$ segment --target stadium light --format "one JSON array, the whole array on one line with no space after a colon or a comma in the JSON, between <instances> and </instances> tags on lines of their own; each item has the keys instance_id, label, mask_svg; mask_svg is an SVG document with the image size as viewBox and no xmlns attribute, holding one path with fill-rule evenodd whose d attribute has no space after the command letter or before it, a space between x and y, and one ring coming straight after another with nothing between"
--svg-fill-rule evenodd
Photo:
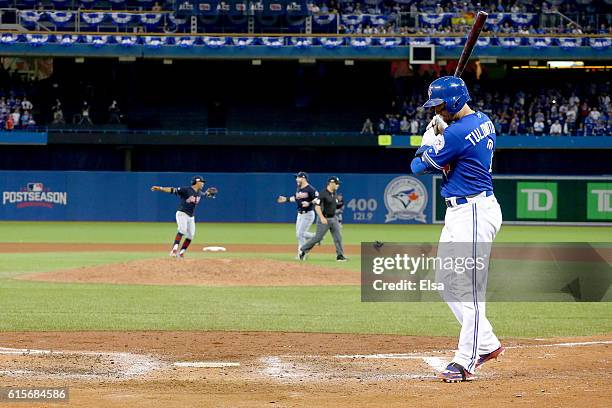
<instances>
[{"instance_id":1,"label":"stadium light","mask_svg":"<svg viewBox=\"0 0 612 408\"><path fill-rule=\"evenodd\" d=\"M550 68L580 68L584 67L584 62L582 61L547 61L547 66Z\"/></svg>"}]
</instances>

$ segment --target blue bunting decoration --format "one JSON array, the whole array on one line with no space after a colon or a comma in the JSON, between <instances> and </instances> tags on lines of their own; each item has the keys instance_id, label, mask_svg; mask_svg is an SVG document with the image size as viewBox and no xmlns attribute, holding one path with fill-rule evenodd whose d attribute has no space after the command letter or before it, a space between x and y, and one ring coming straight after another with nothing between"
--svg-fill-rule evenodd
<instances>
[{"instance_id":1,"label":"blue bunting decoration","mask_svg":"<svg viewBox=\"0 0 612 408\"><path fill-rule=\"evenodd\" d=\"M270 48L279 48L283 46L284 44L284 39L281 37L262 37L261 40L262 44Z\"/></svg>"},{"instance_id":2,"label":"blue bunting decoration","mask_svg":"<svg viewBox=\"0 0 612 408\"><path fill-rule=\"evenodd\" d=\"M151 48L157 49L159 48L166 43L163 37L157 36L148 36L144 37L144 42L146 47Z\"/></svg>"},{"instance_id":3,"label":"blue bunting decoration","mask_svg":"<svg viewBox=\"0 0 612 408\"><path fill-rule=\"evenodd\" d=\"M303 49L310 48L313 44L313 39L309 37L291 37L290 40L292 45L293 45L298 48Z\"/></svg>"},{"instance_id":4,"label":"blue bunting decoration","mask_svg":"<svg viewBox=\"0 0 612 408\"><path fill-rule=\"evenodd\" d=\"M203 43L210 48L219 48L227 44L225 43L227 42L225 37L203 37Z\"/></svg>"},{"instance_id":5,"label":"blue bunting decoration","mask_svg":"<svg viewBox=\"0 0 612 408\"><path fill-rule=\"evenodd\" d=\"M54 12L45 12L54 23L55 25L59 26L63 26L67 24L73 20L74 18L74 13L71 11L58 11Z\"/></svg>"},{"instance_id":6,"label":"blue bunting decoration","mask_svg":"<svg viewBox=\"0 0 612 408\"><path fill-rule=\"evenodd\" d=\"M102 47L107 44L109 40L108 36L104 35L88 35L84 37L86 42L87 43L91 45L96 48L98 48Z\"/></svg>"},{"instance_id":7,"label":"blue bunting decoration","mask_svg":"<svg viewBox=\"0 0 612 408\"><path fill-rule=\"evenodd\" d=\"M253 45L255 41L255 38L251 37L233 37L231 40L233 45L239 48L244 48L248 46Z\"/></svg>"},{"instance_id":8,"label":"blue bunting decoration","mask_svg":"<svg viewBox=\"0 0 612 408\"><path fill-rule=\"evenodd\" d=\"M352 37L350 40L351 47L352 46L357 49L361 49L369 47L372 41L372 37Z\"/></svg>"},{"instance_id":9,"label":"blue bunting decoration","mask_svg":"<svg viewBox=\"0 0 612 408\"><path fill-rule=\"evenodd\" d=\"M444 37L438 39L438 44L445 47L446 48L454 48L460 46L462 43L462 38L458 37Z\"/></svg>"},{"instance_id":10,"label":"blue bunting decoration","mask_svg":"<svg viewBox=\"0 0 612 408\"><path fill-rule=\"evenodd\" d=\"M120 12L114 12L110 14L112 21L121 26L123 26L131 22L132 21L134 16L132 14Z\"/></svg>"},{"instance_id":11,"label":"blue bunting decoration","mask_svg":"<svg viewBox=\"0 0 612 408\"><path fill-rule=\"evenodd\" d=\"M338 37L320 37L320 42L325 48L332 49L336 48L344 44L344 38Z\"/></svg>"},{"instance_id":12,"label":"blue bunting decoration","mask_svg":"<svg viewBox=\"0 0 612 408\"><path fill-rule=\"evenodd\" d=\"M380 37L382 38L378 38L378 41L379 45L386 49L392 49L402 45L403 40L399 37Z\"/></svg>"},{"instance_id":13,"label":"blue bunting decoration","mask_svg":"<svg viewBox=\"0 0 612 408\"><path fill-rule=\"evenodd\" d=\"M26 40L31 46L36 47L40 46L50 41L50 36L45 34L26 34Z\"/></svg>"},{"instance_id":14,"label":"blue bunting decoration","mask_svg":"<svg viewBox=\"0 0 612 408\"><path fill-rule=\"evenodd\" d=\"M132 47L138 44L138 37L134 36L125 36L118 35L114 36L114 41L118 44L127 48Z\"/></svg>"},{"instance_id":15,"label":"blue bunting decoration","mask_svg":"<svg viewBox=\"0 0 612 408\"><path fill-rule=\"evenodd\" d=\"M85 22L87 25L92 26L96 26L103 22L107 15L106 13L100 12L84 12L82 13L81 14L81 20Z\"/></svg>"}]
</instances>

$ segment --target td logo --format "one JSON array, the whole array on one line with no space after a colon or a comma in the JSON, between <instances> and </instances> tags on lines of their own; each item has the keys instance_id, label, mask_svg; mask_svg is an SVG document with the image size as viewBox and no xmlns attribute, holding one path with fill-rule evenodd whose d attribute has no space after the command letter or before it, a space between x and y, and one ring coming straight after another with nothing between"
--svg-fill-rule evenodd
<instances>
[{"instance_id":1,"label":"td logo","mask_svg":"<svg viewBox=\"0 0 612 408\"><path fill-rule=\"evenodd\" d=\"M526 219L557 219L557 182L519 182L517 185L517 218Z\"/></svg>"},{"instance_id":2,"label":"td logo","mask_svg":"<svg viewBox=\"0 0 612 408\"><path fill-rule=\"evenodd\" d=\"M612 220L612 183L587 183L587 218L590 220Z\"/></svg>"}]
</instances>

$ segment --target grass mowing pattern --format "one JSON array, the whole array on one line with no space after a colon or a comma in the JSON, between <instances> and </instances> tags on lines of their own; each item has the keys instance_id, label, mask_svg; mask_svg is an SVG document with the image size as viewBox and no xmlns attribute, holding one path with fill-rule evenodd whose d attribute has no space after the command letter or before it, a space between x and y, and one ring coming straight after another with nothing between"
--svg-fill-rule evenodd
<instances>
[{"instance_id":1,"label":"grass mowing pattern","mask_svg":"<svg viewBox=\"0 0 612 408\"><path fill-rule=\"evenodd\" d=\"M445 303L360 303L359 287L288 287L266 288L232 287L210 287L66 284L49 284L34 282L3 281L0 290L0 308L3 312L0 327L2 331L37 330L237 330L406 334L415 335L457 335L459 327ZM519 337L571 336L611 333L611 303L488 303L487 312L500 336Z\"/></svg>"},{"instance_id":2,"label":"grass mowing pattern","mask_svg":"<svg viewBox=\"0 0 612 408\"><path fill-rule=\"evenodd\" d=\"M361 303L359 287L284 287L280 288L157 286L134 285L70 284L18 281L9 278L17 274L164 256L157 253L92 252L77 253L0 254L0 331L35 330L243 330L401 334L457 336L460 327L444 303ZM606 334L612 333L612 303L489 303L486 311L500 336L527 337L568 336ZM174 224L117 223L13 223L2 223L0 238L1 242L14 242L16 236L23 242L168 243L174 232ZM196 250L204 242L294 244L293 224L201 224L190 256L263 258L293 260L290 254L204 254ZM533 227L505 226L499 236L498 242L604 242L609 239L611 228ZM346 225L344 232L346 242L356 244L363 240L404 241L410 242L437 241L441 226L367 225ZM316 248L308 262L358 271L358 258L346 264L335 263L332 255L316 254Z\"/></svg>"}]
</instances>

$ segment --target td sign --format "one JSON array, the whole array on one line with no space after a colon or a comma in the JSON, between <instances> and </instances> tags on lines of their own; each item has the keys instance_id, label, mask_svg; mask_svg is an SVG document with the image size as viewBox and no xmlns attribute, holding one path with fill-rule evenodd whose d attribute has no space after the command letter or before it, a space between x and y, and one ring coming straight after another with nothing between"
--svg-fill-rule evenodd
<instances>
[{"instance_id":1,"label":"td sign","mask_svg":"<svg viewBox=\"0 0 612 408\"><path fill-rule=\"evenodd\" d=\"M517 218L522 219L557 219L557 182L519 182L517 185Z\"/></svg>"},{"instance_id":2,"label":"td sign","mask_svg":"<svg viewBox=\"0 0 612 408\"><path fill-rule=\"evenodd\" d=\"M612 183L587 183L587 218L590 220L612 220Z\"/></svg>"}]
</instances>

